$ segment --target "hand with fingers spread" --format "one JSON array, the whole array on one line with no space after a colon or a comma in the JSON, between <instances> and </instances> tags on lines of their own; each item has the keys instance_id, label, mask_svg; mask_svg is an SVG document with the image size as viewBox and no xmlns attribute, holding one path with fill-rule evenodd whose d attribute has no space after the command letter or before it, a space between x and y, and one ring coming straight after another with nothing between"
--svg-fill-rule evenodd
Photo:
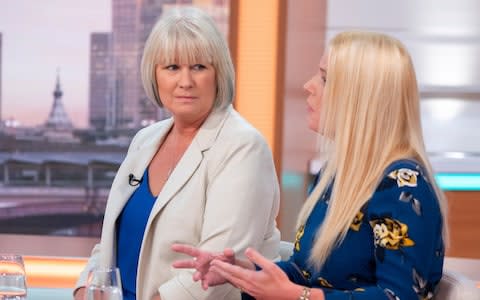
<instances>
[{"instance_id":1,"label":"hand with fingers spread","mask_svg":"<svg viewBox=\"0 0 480 300\"><path fill-rule=\"evenodd\" d=\"M210 271L218 274L243 291L259 300L278 299L297 299L302 292L303 287L290 281L286 274L274 263L263 256L252 248L248 248L245 253L250 262L262 268L260 271L257 271L237 265L230 264L218 259L214 259L211 264Z\"/></svg>"},{"instance_id":2,"label":"hand with fingers spread","mask_svg":"<svg viewBox=\"0 0 480 300\"><path fill-rule=\"evenodd\" d=\"M208 287L223 284L227 282L226 278L211 270L211 262L214 260L221 261L233 265L238 264L244 267L253 269L255 267L250 263L236 259L233 249L227 248L223 252L217 253L202 250L189 245L179 244L173 244L172 249L173 251L185 254L193 258L175 261L172 266L176 268L188 268L197 269L193 276L193 281L201 281L202 287L205 291Z\"/></svg>"}]
</instances>

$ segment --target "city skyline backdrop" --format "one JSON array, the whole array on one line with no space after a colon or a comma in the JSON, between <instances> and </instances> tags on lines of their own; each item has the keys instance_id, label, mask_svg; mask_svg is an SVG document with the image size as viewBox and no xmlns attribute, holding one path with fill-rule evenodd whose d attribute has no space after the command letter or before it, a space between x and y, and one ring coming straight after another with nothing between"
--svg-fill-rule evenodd
<instances>
[{"instance_id":1,"label":"city skyline backdrop","mask_svg":"<svg viewBox=\"0 0 480 300\"><path fill-rule=\"evenodd\" d=\"M112 14L111 0L84 0L75 2L59 0L1 0L0 5L0 31L2 35L2 62L1 69L2 79L1 112L3 121L12 118L27 126L33 126L42 124L47 120L53 101L53 95L58 68L64 95L62 99L67 112L76 127L84 128L88 126L89 80L89 70L90 36L92 32L111 32Z\"/></svg>"},{"instance_id":2,"label":"city skyline backdrop","mask_svg":"<svg viewBox=\"0 0 480 300\"><path fill-rule=\"evenodd\" d=\"M4 86L0 100L1 107L0 114L8 126L20 126L35 127L45 125L46 117L52 108L52 96L50 70L54 69L56 80L62 87L65 96L62 101L66 111L65 121L72 120L75 128L90 128L101 131L128 130L142 127L169 115L154 105L147 99L139 78L139 67L145 41L151 29L158 18L164 11L176 6L192 5L199 6L212 16L223 33L228 34L228 0L153 0L148 1L128 0L104 0L100 6L98 2L84 2L73 7L66 6L64 2L57 0L50 0L39 5L30 0L2 2L1 12L8 12L9 18L3 18L0 13L0 28L5 65L0 62Z\"/></svg>"}]
</instances>

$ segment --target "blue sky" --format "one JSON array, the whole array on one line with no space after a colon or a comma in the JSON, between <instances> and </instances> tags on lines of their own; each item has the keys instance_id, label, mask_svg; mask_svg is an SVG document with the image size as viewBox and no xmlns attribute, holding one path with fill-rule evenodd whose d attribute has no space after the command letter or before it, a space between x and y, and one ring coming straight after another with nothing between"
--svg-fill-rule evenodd
<instances>
[{"instance_id":1,"label":"blue sky","mask_svg":"<svg viewBox=\"0 0 480 300\"><path fill-rule=\"evenodd\" d=\"M91 32L102 32L111 30L111 0L84 0L80 1L68 0L0 0L0 31L2 35L2 119L14 118L26 125L35 125L43 123L47 117L53 100L52 94L55 83L57 68L60 69L61 82L64 93L63 100L67 111L76 126L83 127L87 126L88 92L89 45L89 37Z\"/></svg>"}]
</instances>

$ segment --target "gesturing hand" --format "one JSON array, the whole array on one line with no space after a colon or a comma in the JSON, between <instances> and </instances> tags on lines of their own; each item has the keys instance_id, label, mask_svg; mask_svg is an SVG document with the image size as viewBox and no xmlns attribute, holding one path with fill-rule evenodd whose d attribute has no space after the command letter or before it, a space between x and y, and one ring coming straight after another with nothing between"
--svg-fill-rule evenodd
<instances>
[{"instance_id":1,"label":"gesturing hand","mask_svg":"<svg viewBox=\"0 0 480 300\"><path fill-rule=\"evenodd\" d=\"M234 285L259 300L276 299L296 299L301 293L302 287L291 282L285 273L275 264L261 255L253 249L249 248L244 252L250 261L263 269L258 271L247 269L237 265L233 265L220 260L214 259L211 264L210 271L220 275Z\"/></svg>"},{"instance_id":2,"label":"gesturing hand","mask_svg":"<svg viewBox=\"0 0 480 300\"><path fill-rule=\"evenodd\" d=\"M171 247L173 251L185 254L192 257L194 259L187 259L175 261L172 265L175 268L190 268L197 269L193 276L193 281L201 281L202 288L206 290L210 286L220 285L227 282L225 278L217 273L213 272L210 267L211 261L215 259L226 263L227 264L235 264L235 255L233 249L228 248L223 251L223 253L217 253L201 250L190 245L178 244L173 244Z\"/></svg>"}]
</instances>

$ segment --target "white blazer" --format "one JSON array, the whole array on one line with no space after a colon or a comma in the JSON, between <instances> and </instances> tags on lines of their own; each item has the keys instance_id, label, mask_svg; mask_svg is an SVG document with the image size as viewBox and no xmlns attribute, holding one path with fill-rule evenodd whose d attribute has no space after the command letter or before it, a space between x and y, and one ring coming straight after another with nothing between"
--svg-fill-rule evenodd
<instances>
[{"instance_id":1,"label":"white blazer","mask_svg":"<svg viewBox=\"0 0 480 300\"><path fill-rule=\"evenodd\" d=\"M154 294L159 292L162 300L219 299L240 299L240 292L229 284L203 290L200 283L192 280L193 270L175 269L171 267L172 262L186 257L172 251L170 247L174 243L184 243L213 251L220 251L227 247L232 247L238 255L243 256L243 251L250 245L272 260L278 258L280 235L275 222L279 207L279 188L271 153L264 139L257 130L244 120L230 105L226 109L213 111L201 127L175 168L158 196L148 219L140 252L137 277L137 300L150 300ZM106 207L100 243L95 246L85 269L78 280L77 287L84 286L88 271L98 265L111 266L116 264L116 221L126 203L136 188L128 184L130 173L140 178L173 124L173 119L167 119L140 130L133 139L125 159L121 165L112 184Z\"/></svg>"}]
</instances>

